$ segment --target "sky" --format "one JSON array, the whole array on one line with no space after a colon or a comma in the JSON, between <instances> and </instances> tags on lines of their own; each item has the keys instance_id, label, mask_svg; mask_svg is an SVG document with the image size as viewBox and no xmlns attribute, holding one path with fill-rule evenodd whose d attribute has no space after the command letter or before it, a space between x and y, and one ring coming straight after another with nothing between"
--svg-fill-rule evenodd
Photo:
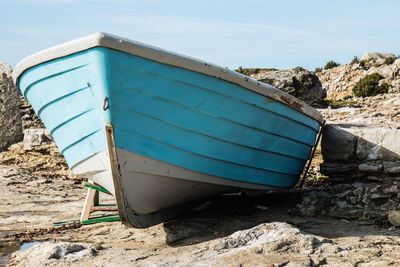
<instances>
[{"instance_id":1,"label":"sky","mask_svg":"<svg viewBox=\"0 0 400 267\"><path fill-rule=\"evenodd\" d=\"M13 66L24 57L43 49L83 36L96 32L107 32L197 58L230 68L245 67L289 68L301 66L312 70L323 65L331 59L339 63L349 63L354 56L361 57L363 53L376 51L400 54L400 0L337 0L333 1L321 0L244 0L240 1L232 0L102 0L0 0L0 61L4 61Z\"/></svg>"}]
</instances>

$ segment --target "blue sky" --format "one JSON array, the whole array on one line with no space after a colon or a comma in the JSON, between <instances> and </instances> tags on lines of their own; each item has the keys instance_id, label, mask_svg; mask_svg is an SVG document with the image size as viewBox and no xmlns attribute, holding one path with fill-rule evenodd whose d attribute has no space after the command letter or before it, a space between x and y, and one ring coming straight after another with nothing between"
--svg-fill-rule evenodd
<instances>
[{"instance_id":1,"label":"blue sky","mask_svg":"<svg viewBox=\"0 0 400 267\"><path fill-rule=\"evenodd\" d=\"M331 59L341 63L347 63L355 56L360 56L367 51L393 52L400 55L400 1L394 0L369 1L355 0L338 0L334 1L312 0L241 0L204 0L200 1L186 0L179 1L149 0L41 0L0 1L1 12L0 23L0 60L14 65L25 56L57 44L98 31L108 32L232 68L241 67L263 67L286 68L301 66L311 69L322 65Z\"/></svg>"}]
</instances>

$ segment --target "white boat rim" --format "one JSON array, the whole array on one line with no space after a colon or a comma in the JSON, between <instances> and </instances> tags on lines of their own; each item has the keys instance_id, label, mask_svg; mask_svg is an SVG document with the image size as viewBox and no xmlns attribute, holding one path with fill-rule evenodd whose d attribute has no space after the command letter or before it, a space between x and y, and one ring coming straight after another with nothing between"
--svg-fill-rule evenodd
<instances>
[{"instance_id":1,"label":"white boat rim","mask_svg":"<svg viewBox=\"0 0 400 267\"><path fill-rule=\"evenodd\" d=\"M38 52L21 60L15 67L13 71L13 79L15 84L17 84L18 79L23 72L32 67L46 62L95 47L105 47L124 52L166 64L194 71L218 78L238 85L282 103L305 114L321 123L323 122L323 117L319 112L302 101L270 85L261 82L227 68L218 66L214 64L149 45L103 32L99 32L70 41Z\"/></svg>"}]
</instances>

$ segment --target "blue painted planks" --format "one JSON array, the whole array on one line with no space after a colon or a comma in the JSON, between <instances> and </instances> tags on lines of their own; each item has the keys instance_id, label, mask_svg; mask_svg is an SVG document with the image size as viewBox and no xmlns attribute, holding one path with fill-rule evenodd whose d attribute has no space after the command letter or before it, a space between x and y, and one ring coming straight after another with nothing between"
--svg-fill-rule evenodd
<instances>
[{"instance_id":1,"label":"blue painted planks","mask_svg":"<svg viewBox=\"0 0 400 267\"><path fill-rule=\"evenodd\" d=\"M53 136L60 150L71 167L91 156L106 149L105 126L108 122L114 126L115 140L117 148L192 170L233 180L267 185L287 187L295 184L304 166L320 126L317 121L289 107L240 86L213 77L106 48L91 48L91 49L38 65L25 72L19 80L20 91L26 96ZM109 110L103 110L103 102L106 96L109 100Z\"/></svg>"},{"instance_id":2,"label":"blue painted planks","mask_svg":"<svg viewBox=\"0 0 400 267\"><path fill-rule=\"evenodd\" d=\"M99 68L103 53L95 50L82 52L38 65L26 71L19 80L19 87L22 94L26 97L53 137L60 151L66 159L70 167L107 148L104 130L104 120L101 107L101 101L104 97L104 92L101 78L104 74Z\"/></svg>"},{"instance_id":3,"label":"blue painted planks","mask_svg":"<svg viewBox=\"0 0 400 267\"><path fill-rule=\"evenodd\" d=\"M188 169L239 181L286 187L294 184L302 171L319 128L318 122L284 105L241 87L212 77L104 48L108 52L110 85L113 90L110 95L111 113L117 147L123 149Z\"/></svg>"},{"instance_id":4,"label":"blue painted planks","mask_svg":"<svg viewBox=\"0 0 400 267\"><path fill-rule=\"evenodd\" d=\"M308 149L309 145L296 140L287 138L272 130L269 132L259 128L243 124L240 122L218 116L218 114L211 114L170 100L141 91L137 94L130 94L127 89L126 92L114 96L114 100L119 103L118 106L114 106L115 109L121 109L121 113L126 110L140 113L150 117L157 118L175 126L193 131L222 140L239 144L259 150L269 151L300 159L308 159L308 154L303 151ZM151 108L148 107L151 103Z\"/></svg>"}]
</instances>

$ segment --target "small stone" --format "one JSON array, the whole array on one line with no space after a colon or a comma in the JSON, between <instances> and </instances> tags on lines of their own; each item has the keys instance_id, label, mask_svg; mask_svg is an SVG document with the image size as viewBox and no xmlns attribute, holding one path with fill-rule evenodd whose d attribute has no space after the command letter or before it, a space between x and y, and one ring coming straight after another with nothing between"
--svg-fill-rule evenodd
<instances>
[{"instance_id":1,"label":"small stone","mask_svg":"<svg viewBox=\"0 0 400 267\"><path fill-rule=\"evenodd\" d=\"M340 201L336 202L337 206L342 209L346 209L348 206L347 202L343 201Z\"/></svg>"},{"instance_id":2,"label":"small stone","mask_svg":"<svg viewBox=\"0 0 400 267\"><path fill-rule=\"evenodd\" d=\"M361 196L362 192L363 194L363 189L360 185L360 187L357 187L353 192L354 195L357 196Z\"/></svg>"},{"instance_id":3,"label":"small stone","mask_svg":"<svg viewBox=\"0 0 400 267\"><path fill-rule=\"evenodd\" d=\"M42 128L38 129L28 129L24 130L24 140L23 138L24 149L29 150L33 148L31 147L39 146L43 143L51 140L51 138L46 129Z\"/></svg>"},{"instance_id":4,"label":"small stone","mask_svg":"<svg viewBox=\"0 0 400 267\"><path fill-rule=\"evenodd\" d=\"M353 196L354 197L349 197L349 202L350 200L351 204L356 205L357 203L357 197Z\"/></svg>"},{"instance_id":5,"label":"small stone","mask_svg":"<svg viewBox=\"0 0 400 267\"><path fill-rule=\"evenodd\" d=\"M382 169L382 165L378 164L379 165L373 165L366 163L361 163L363 164L359 164L358 168L360 171L367 172L377 172L381 170Z\"/></svg>"},{"instance_id":6,"label":"small stone","mask_svg":"<svg viewBox=\"0 0 400 267\"><path fill-rule=\"evenodd\" d=\"M399 189L397 185L394 185L387 188L384 188L382 191L385 193L396 193L400 190Z\"/></svg>"},{"instance_id":7,"label":"small stone","mask_svg":"<svg viewBox=\"0 0 400 267\"><path fill-rule=\"evenodd\" d=\"M311 198L306 196L304 196L302 200L302 204L307 205L310 203L311 203Z\"/></svg>"},{"instance_id":8,"label":"small stone","mask_svg":"<svg viewBox=\"0 0 400 267\"><path fill-rule=\"evenodd\" d=\"M254 248L254 253L259 254L263 253L263 251L264 251L262 247L260 247L258 246Z\"/></svg>"},{"instance_id":9,"label":"small stone","mask_svg":"<svg viewBox=\"0 0 400 267\"><path fill-rule=\"evenodd\" d=\"M265 211L268 210L268 207L260 205L258 205L254 208L257 209Z\"/></svg>"},{"instance_id":10,"label":"small stone","mask_svg":"<svg viewBox=\"0 0 400 267\"><path fill-rule=\"evenodd\" d=\"M380 182L384 180L383 177L368 175L370 176L368 176L364 178L368 181L378 181Z\"/></svg>"},{"instance_id":11,"label":"small stone","mask_svg":"<svg viewBox=\"0 0 400 267\"><path fill-rule=\"evenodd\" d=\"M400 211L394 210L390 211L389 210L388 216L388 220L392 225L398 227L396 226L400 226Z\"/></svg>"},{"instance_id":12,"label":"small stone","mask_svg":"<svg viewBox=\"0 0 400 267\"><path fill-rule=\"evenodd\" d=\"M396 174L400 173L400 166L393 166L391 167L387 167L383 168L385 169L385 172L392 174Z\"/></svg>"},{"instance_id":13,"label":"small stone","mask_svg":"<svg viewBox=\"0 0 400 267\"><path fill-rule=\"evenodd\" d=\"M327 161L328 162L323 162L320 166L320 170L322 174L330 176L331 175L342 175L340 174L346 175L350 173L355 173L353 172L359 168L356 164L340 163L331 162ZM329 153L327 152L322 152L325 153Z\"/></svg>"},{"instance_id":14,"label":"small stone","mask_svg":"<svg viewBox=\"0 0 400 267\"><path fill-rule=\"evenodd\" d=\"M380 193L374 193L370 195L370 198L373 199L377 199L386 198L387 196L386 194Z\"/></svg>"}]
</instances>

